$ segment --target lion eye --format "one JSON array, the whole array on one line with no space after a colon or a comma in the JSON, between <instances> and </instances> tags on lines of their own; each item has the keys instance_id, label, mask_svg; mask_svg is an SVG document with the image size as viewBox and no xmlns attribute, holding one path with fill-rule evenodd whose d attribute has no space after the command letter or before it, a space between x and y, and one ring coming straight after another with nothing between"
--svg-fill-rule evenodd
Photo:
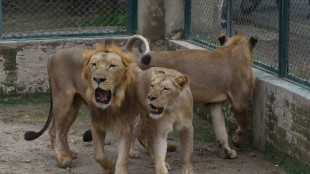
<instances>
[{"instance_id":1,"label":"lion eye","mask_svg":"<svg viewBox=\"0 0 310 174\"><path fill-rule=\"evenodd\" d=\"M98 65L95 63L91 63L92 66L95 67Z\"/></svg>"},{"instance_id":2,"label":"lion eye","mask_svg":"<svg viewBox=\"0 0 310 174\"><path fill-rule=\"evenodd\" d=\"M168 91L170 89L168 88L163 88L163 91Z\"/></svg>"},{"instance_id":3,"label":"lion eye","mask_svg":"<svg viewBox=\"0 0 310 174\"><path fill-rule=\"evenodd\" d=\"M152 89L154 85L150 85L151 90Z\"/></svg>"},{"instance_id":4,"label":"lion eye","mask_svg":"<svg viewBox=\"0 0 310 174\"><path fill-rule=\"evenodd\" d=\"M116 67L118 65L110 64L109 67L110 68Z\"/></svg>"}]
</instances>

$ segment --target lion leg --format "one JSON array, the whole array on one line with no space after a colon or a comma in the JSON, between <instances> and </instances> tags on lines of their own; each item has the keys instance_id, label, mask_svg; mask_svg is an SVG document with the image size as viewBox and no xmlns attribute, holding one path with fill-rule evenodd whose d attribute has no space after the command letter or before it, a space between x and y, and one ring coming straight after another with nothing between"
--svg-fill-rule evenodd
<instances>
[{"instance_id":1,"label":"lion leg","mask_svg":"<svg viewBox=\"0 0 310 174\"><path fill-rule=\"evenodd\" d=\"M235 131L233 135L232 140L235 146L239 148L242 147L243 143L243 140L247 132L248 127L247 118L247 107L246 109L245 105L242 107L236 107L234 104L233 106L233 113L236 120L239 126L237 130Z\"/></svg>"},{"instance_id":2,"label":"lion leg","mask_svg":"<svg viewBox=\"0 0 310 174\"><path fill-rule=\"evenodd\" d=\"M92 128L93 145L94 149L94 158L96 162L100 164L103 170L103 173L112 174L114 174L115 170L115 165L108 159L104 157L104 148L106 133L101 131L97 131Z\"/></svg>"},{"instance_id":3,"label":"lion leg","mask_svg":"<svg viewBox=\"0 0 310 174\"><path fill-rule=\"evenodd\" d=\"M229 147L228 140L228 136L226 128L225 123L224 115L222 109L223 103L216 103L218 104L213 104L207 105L207 107L210 113L212 120L213 126L216 136L217 140L219 144L219 154L221 158L228 158L232 159L237 157L237 152Z\"/></svg>"},{"instance_id":4,"label":"lion leg","mask_svg":"<svg viewBox=\"0 0 310 174\"><path fill-rule=\"evenodd\" d=\"M140 158L140 154L137 150L136 152L135 145L135 144L137 137L141 132L142 121L140 116L139 114L138 119L134 127L134 129L131 142L130 149L130 158Z\"/></svg>"},{"instance_id":5,"label":"lion leg","mask_svg":"<svg viewBox=\"0 0 310 174\"><path fill-rule=\"evenodd\" d=\"M128 164L130 148L131 141L132 135L132 131L129 131L129 132L122 135L121 135L118 148L118 155L115 172L117 174L124 174L128 173Z\"/></svg>"},{"instance_id":6,"label":"lion leg","mask_svg":"<svg viewBox=\"0 0 310 174\"><path fill-rule=\"evenodd\" d=\"M154 163L156 174L168 174L168 171L167 166L170 170L170 168L169 164L165 163L166 152L167 144L167 134L161 133L159 131L156 137L155 143L152 149L154 149Z\"/></svg>"},{"instance_id":7,"label":"lion leg","mask_svg":"<svg viewBox=\"0 0 310 174\"><path fill-rule=\"evenodd\" d=\"M72 161L72 159L76 158L76 154L77 153L72 150L70 150L67 137L68 137L68 133L69 129L76 118L79 110L82 104L82 99L78 97L70 97L73 99L70 101L64 101L62 98L64 97L56 97L54 100L53 98L54 104L52 113L54 117L53 122L53 123L49 131L50 139L53 148L55 153L56 159L58 163L59 167L66 167L71 165Z\"/></svg>"},{"instance_id":8,"label":"lion leg","mask_svg":"<svg viewBox=\"0 0 310 174\"><path fill-rule=\"evenodd\" d=\"M191 124L191 126L187 128L182 130L180 133L180 139L182 147L183 164L182 169L182 174L194 174L192 166L193 147L193 127Z\"/></svg>"}]
</instances>

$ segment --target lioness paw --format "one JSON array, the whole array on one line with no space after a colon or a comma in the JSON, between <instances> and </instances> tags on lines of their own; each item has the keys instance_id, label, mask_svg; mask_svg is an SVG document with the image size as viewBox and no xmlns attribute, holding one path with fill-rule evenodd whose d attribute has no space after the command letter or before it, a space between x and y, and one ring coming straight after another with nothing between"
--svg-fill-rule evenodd
<instances>
[{"instance_id":1,"label":"lioness paw","mask_svg":"<svg viewBox=\"0 0 310 174\"><path fill-rule=\"evenodd\" d=\"M169 152L173 152L177 150L177 145L173 143L168 142L167 145L167 151Z\"/></svg>"},{"instance_id":2,"label":"lioness paw","mask_svg":"<svg viewBox=\"0 0 310 174\"><path fill-rule=\"evenodd\" d=\"M130 158L137 159L135 158L140 158L140 152L136 151L130 151Z\"/></svg>"},{"instance_id":3,"label":"lioness paw","mask_svg":"<svg viewBox=\"0 0 310 174\"><path fill-rule=\"evenodd\" d=\"M235 150L231 150L223 147L220 147L219 150L219 154L221 158L226 159L235 159L237 156L237 152Z\"/></svg>"},{"instance_id":4,"label":"lioness paw","mask_svg":"<svg viewBox=\"0 0 310 174\"><path fill-rule=\"evenodd\" d=\"M165 161L165 165L168 171L172 170L171 169L170 164L166 162Z\"/></svg>"},{"instance_id":5,"label":"lioness paw","mask_svg":"<svg viewBox=\"0 0 310 174\"><path fill-rule=\"evenodd\" d=\"M243 145L243 138L245 133L241 132L239 129L235 131L233 135L232 140L233 143L236 147L241 148Z\"/></svg>"}]
</instances>

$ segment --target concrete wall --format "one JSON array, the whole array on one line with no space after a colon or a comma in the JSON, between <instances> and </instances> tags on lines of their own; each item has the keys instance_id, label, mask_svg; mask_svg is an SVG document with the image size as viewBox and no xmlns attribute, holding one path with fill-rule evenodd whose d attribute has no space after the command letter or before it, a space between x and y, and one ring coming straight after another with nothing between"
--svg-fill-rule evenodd
<instances>
[{"instance_id":1,"label":"concrete wall","mask_svg":"<svg viewBox=\"0 0 310 174\"><path fill-rule=\"evenodd\" d=\"M157 40L170 38L177 39L181 38L183 36L184 24L184 0L155 0L157 1L149 0L138 0L138 34L140 34L147 38L152 42Z\"/></svg>"}]
</instances>

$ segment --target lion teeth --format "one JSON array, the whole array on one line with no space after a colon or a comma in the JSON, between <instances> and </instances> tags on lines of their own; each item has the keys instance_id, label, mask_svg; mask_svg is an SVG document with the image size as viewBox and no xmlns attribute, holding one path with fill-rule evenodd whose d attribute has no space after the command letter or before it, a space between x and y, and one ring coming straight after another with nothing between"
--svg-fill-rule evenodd
<instances>
[{"instance_id":1,"label":"lion teeth","mask_svg":"<svg viewBox=\"0 0 310 174\"><path fill-rule=\"evenodd\" d=\"M107 98L103 99L106 100L107 100Z\"/></svg>"}]
</instances>

